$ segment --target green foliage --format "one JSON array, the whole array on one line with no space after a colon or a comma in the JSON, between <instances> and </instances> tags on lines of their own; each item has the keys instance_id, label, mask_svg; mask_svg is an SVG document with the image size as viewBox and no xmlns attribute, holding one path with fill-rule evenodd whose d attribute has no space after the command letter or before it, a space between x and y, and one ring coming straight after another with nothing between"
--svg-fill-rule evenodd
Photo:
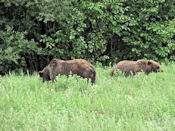
<instances>
[{"instance_id":1,"label":"green foliage","mask_svg":"<svg viewBox=\"0 0 175 131\"><path fill-rule=\"evenodd\" d=\"M58 76L55 82L42 83L37 74L27 75L21 72L18 76L15 72L0 78L0 129L3 130L66 130L102 130L132 130L136 131L145 130L167 130L173 131L175 128L174 119L175 109L175 81L175 67L174 63L167 66L161 65L165 72L157 73L152 73L148 75L141 73L135 76L129 77L125 77L120 74L112 78L109 75L111 68L107 67L96 67L97 75L96 83L92 86L91 83L87 83L85 79L75 77Z\"/></svg>"},{"instance_id":2,"label":"green foliage","mask_svg":"<svg viewBox=\"0 0 175 131\"><path fill-rule=\"evenodd\" d=\"M32 1L24 0L1 0L0 5L0 30L3 35L0 36L1 54L8 54L8 56L3 56L1 59L6 66L0 68L0 73L4 73L8 70L18 68L20 65L23 69L36 70L41 70L52 58L67 59L83 58L93 63L101 62L104 65L112 64L124 59L129 59L133 60L142 59L152 59L158 61L174 61L175 59L174 53L175 49L175 10L174 6L175 2L172 0L158 0L154 1L146 0L117 0L113 1L109 0L102 1L88 0L84 1L74 0L36 0ZM13 66L8 62L11 61L16 61L18 60L23 61L22 64L18 62ZM8 28L14 33L7 34L7 28ZM13 42L8 41L8 37L13 38ZM5 53L4 47L6 49L8 44L9 48ZM14 43L14 46L10 46L9 42ZM19 33L22 37L18 37ZM7 62L7 64L5 59L9 59Z\"/></svg>"},{"instance_id":3,"label":"green foliage","mask_svg":"<svg viewBox=\"0 0 175 131\"><path fill-rule=\"evenodd\" d=\"M157 59L169 59L174 48L172 45L174 45L175 41L174 40L175 33L174 28L174 22L175 22L173 17L171 17L172 13L171 10L175 8L170 8L166 13L166 18L162 11L162 7L164 6L173 4L173 2L159 0L161 1L153 2L155 1L146 2L145 5L143 0L143 2L139 1L138 3L133 3L133 2L129 4L131 10L129 10L128 14L133 15L137 21L137 25L132 26L131 34L130 38L124 39L125 42L133 44L132 45L132 51L135 55L140 56L143 58L159 60Z\"/></svg>"},{"instance_id":4,"label":"green foliage","mask_svg":"<svg viewBox=\"0 0 175 131\"><path fill-rule=\"evenodd\" d=\"M0 31L1 36L0 37L2 42L0 45L0 66L1 64L0 69L1 73L5 74L7 72L11 69L14 69L14 66L16 69L23 68L27 68L25 59L27 56L28 55L34 52L36 52L40 50L40 49L37 48L36 42L35 42L32 40L29 41L24 38L25 31L24 33L14 31L11 27L7 26L6 29L6 31Z\"/></svg>"}]
</instances>

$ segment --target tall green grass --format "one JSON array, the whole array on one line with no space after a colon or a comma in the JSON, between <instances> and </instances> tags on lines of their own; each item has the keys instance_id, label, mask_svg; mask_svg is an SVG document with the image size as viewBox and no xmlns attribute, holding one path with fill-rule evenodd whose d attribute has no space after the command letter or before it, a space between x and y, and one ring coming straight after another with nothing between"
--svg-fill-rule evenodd
<instances>
[{"instance_id":1,"label":"tall green grass","mask_svg":"<svg viewBox=\"0 0 175 131\"><path fill-rule=\"evenodd\" d=\"M109 74L111 68L107 67L103 68L98 66L96 67L97 75L96 83L93 86L84 79L77 77L69 77L69 80L64 76L60 77L58 76L55 82L42 83L37 74L32 75L25 75L22 73L18 75L12 73L3 77L0 77L0 130L67 130L84 130L82 131L91 130L132 130L136 131L159 130L175 130L175 65L172 64L167 66L162 65L164 72L160 73L152 73L148 76L143 73L139 73L137 76L125 77L122 74L116 75L112 79Z\"/></svg>"}]
</instances>

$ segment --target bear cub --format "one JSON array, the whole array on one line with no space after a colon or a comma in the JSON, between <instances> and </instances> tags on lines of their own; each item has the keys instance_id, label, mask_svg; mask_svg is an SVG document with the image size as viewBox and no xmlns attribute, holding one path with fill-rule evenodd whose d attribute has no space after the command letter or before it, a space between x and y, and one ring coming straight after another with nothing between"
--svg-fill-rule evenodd
<instances>
[{"instance_id":1,"label":"bear cub","mask_svg":"<svg viewBox=\"0 0 175 131\"><path fill-rule=\"evenodd\" d=\"M124 61L120 61L118 64L113 67L110 73L111 77L112 75L113 77L115 70L119 70L123 72L126 76L128 76L132 74L135 75L139 72L143 71L144 73L148 75L149 73L154 72L163 72L163 70L158 63L152 60L139 60L135 61L125 60Z\"/></svg>"}]
</instances>

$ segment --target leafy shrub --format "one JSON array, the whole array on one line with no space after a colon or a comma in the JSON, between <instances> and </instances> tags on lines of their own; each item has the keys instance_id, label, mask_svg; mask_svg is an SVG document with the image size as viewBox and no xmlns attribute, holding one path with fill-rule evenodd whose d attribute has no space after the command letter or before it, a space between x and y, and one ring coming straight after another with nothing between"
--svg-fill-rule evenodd
<instances>
[{"instance_id":1,"label":"leafy shrub","mask_svg":"<svg viewBox=\"0 0 175 131\"><path fill-rule=\"evenodd\" d=\"M0 69L0 73L3 74L10 70L21 68L33 71L41 70L52 58L67 59L83 58L93 63L101 62L104 65L113 64L121 60L126 59L136 60L141 58L148 59L152 59L158 61L174 61L175 57L174 53L175 49L175 20L174 16L175 10L174 6L175 2L171 0L159 0L155 1L143 0L136 1L132 0L102 1L95 1L89 0L85 1L71 0L67 1L45 0L27 1L29 0L1 0L0 5L0 31L2 35L0 37L1 65L3 62L3 66Z\"/></svg>"}]
</instances>

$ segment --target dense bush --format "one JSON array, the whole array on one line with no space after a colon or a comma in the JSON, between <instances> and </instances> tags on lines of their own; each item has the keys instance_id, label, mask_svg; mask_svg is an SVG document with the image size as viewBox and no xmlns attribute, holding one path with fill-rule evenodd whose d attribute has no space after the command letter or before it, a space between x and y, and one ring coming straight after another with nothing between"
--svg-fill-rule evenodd
<instances>
[{"instance_id":1,"label":"dense bush","mask_svg":"<svg viewBox=\"0 0 175 131\"><path fill-rule=\"evenodd\" d=\"M102 1L92 0L81 1L77 0L34 0L30 1L26 0L1 0L0 3L0 60L1 67L0 68L0 73L3 74L10 70L18 69L20 68L27 69L32 71L41 69L53 58L67 59L82 58L86 59L93 63L98 62L105 64L114 63L123 59L130 59L134 60L142 58L163 61L175 61L175 20L174 16L175 12L175 2L171 0L156 0L158 1L140 0L136 1L132 0L117 0L113 1L107 0Z\"/></svg>"}]
</instances>

